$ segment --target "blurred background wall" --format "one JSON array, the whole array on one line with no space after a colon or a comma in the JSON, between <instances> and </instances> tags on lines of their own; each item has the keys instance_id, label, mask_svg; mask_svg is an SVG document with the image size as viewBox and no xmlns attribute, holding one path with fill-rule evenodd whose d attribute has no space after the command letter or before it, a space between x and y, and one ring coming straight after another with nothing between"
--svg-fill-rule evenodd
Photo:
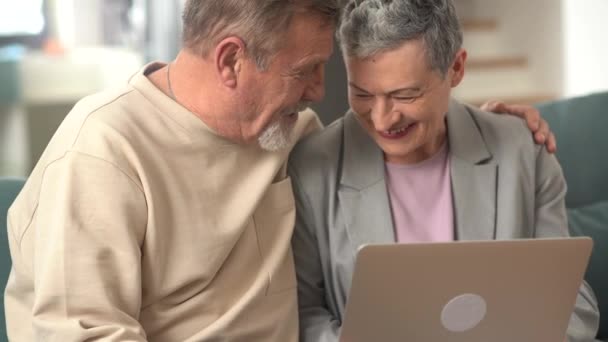
<instances>
[{"instance_id":1,"label":"blurred background wall","mask_svg":"<svg viewBox=\"0 0 608 342\"><path fill-rule=\"evenodd\" d=\"M147 62L155 60L168 61L174 58L180 47L180 15L185 0L0 0L0 133L0 175L26 176L29 172L62 119L76 102L84 96L123 82ZM469 52L465 82L454 91L454 96L469 103L480 104L489 99L500 99L514 103L535 103L564 97L608 90L608 46L607 42L608 22L603 17L608 11L608 2L604 0L454 0L463 24L465 46ZM347 110L346 75L338 46L326 69L326 100L314 106L324 122L328 124Z\"/></svg>"}]
</instances>

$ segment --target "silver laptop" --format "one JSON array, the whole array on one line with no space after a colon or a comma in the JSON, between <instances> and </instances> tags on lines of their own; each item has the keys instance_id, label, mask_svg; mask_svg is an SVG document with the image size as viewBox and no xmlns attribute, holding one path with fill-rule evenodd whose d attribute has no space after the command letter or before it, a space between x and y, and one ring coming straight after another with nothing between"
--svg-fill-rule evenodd
<instances>
[{"instance_id":1,"label":"silver laptop","mask_svg":"<svg viewBox=\"0 0 608 342\"><path fill-rule=\"evenodd\" d=\"M341 342L368 342L372 341L393 342L514 342L558 342L564 340L567 327L586 268L593 244L591 238L565 238L561 239L529 239L523 240L409 244L367 245L359 250L341 334Z\"/></svg>"}]
</instances>

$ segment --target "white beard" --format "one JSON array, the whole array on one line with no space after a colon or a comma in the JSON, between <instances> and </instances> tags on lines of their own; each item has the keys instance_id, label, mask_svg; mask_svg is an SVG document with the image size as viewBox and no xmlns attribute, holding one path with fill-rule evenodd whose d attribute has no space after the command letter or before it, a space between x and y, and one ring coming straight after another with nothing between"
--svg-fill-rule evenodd
<instances>
[{"instance_id":1,"label":"white beard","mask_svg":"<svg viewBox=\"0 0 608 342\"><path fill-rule=\"evenodd\" d=\"M270 152L274 152L286 148L291 144L292 140L291 134L294 126L293 124L284 124L281 120L277 120L269 125L262 133L258 138L258 143L262 149Z\"/></svg>"},{"instance_id":2,"label":"white beard","mask_svg":"<svg viewBox=\"0 0 608 342\"><path fill-rule=\"evenodd\" d=\"M262 149L271 152L275 152L285 148L289 147L292 142L292 133L295 123L284 123L280 119L268 125L258 138L258 143ZM281 119L284 115L288 115L291 113L299 113L305 110L309 106L309 102L303 101L298 104L297 107L292 110L284 110L279 116Z\"/></svg>"}]
</instances>

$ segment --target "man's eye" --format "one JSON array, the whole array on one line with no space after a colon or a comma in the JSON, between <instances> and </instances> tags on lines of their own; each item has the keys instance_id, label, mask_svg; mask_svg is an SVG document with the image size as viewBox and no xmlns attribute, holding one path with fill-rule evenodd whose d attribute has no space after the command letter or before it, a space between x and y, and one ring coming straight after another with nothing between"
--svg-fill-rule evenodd
<instances>
[{"instance_id":1,"label":"man's eye","mask_svg":"<svg viewBox=\"0 0 608 342\"><path fill-rule=\"evenodd\" d=\"M305 72L299 71L301 72L294 73L293 76L296 80L306 80L310 78L310 74Z\"/></svg>"},{"instance_id":2,"label":"man's eye","mask_svg":"<svg viewBox=\"0 0 608 342\"><path fill-rule=\"evenodd\" d=\"M311 66L304 69L296 70L294 73L294 77L298 79L305 79L310 78L313 74L315 70L315 68Z\"/></svg>"},{"instance_id":3,"label":"man's eye","mask_svg":"<svg viewBox=\"0 0 608 342\"><path fill-rule=\"evenodd\" d=\"M356 94L354 95L358 98L364 99L368 99L372 97L371 95L367 94Z\"/></svg>"}]
</instances>

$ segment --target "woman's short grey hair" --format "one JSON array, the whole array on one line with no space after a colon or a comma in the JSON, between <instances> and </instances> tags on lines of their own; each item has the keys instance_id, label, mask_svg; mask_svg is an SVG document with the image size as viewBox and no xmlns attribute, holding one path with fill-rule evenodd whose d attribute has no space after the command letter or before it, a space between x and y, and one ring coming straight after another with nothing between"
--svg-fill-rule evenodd
<instances>
[{"instance_id":1,"label":"woman's short grey hair","mask_svg":"<svg viewBox=\"0 0 608 342\"><path fill-rule=\"evenodd\" d=\"M233 35L239 36L245 42L249 56L254 59L259 69L265 69L270 58L280 47L280 43L288 39L285 35L293 14L297 11L311 11L319 14L327 19L328 24L335 25L339 18L340 0L187 0L183 15L183 38L184 46L205 56L213 46L226 37Z\"/></svg>"},{"instance_id":2,"label":"woman's short grey hair","mask_svg":"<svg viewBox=\"0 0 608 342\"><path fill-rule=\"evenodd\" d=\"M462 34L455 9L451 0L350 0L344 9L338 35L344 55L359 58L367 58L381 52L392 50L399 47L405 42L422 38L425 44L427 57L432 69L440 71L442 75L446 74L462 44Z\"/></svg>"}]
</instances>

